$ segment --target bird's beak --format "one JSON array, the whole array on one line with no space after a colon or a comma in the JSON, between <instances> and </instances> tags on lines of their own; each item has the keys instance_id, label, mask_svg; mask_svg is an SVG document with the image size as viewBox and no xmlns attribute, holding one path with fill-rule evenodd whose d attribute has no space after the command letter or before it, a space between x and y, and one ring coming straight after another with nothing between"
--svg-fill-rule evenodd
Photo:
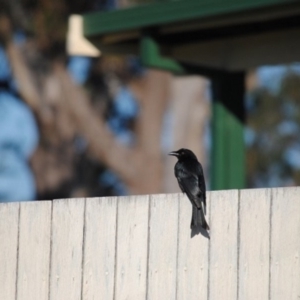
<instances>
[{"instance_id":1,"label":"bird's beak","mask_svg":"<svg viewBox=\"0 0 300 300\"><path fill-rule=\"evenodd\" d=\"M173 152L168 153L168 155L175 156L177 157L179 154L175 151L171 151Z\"/></svg>"}]
</instances>

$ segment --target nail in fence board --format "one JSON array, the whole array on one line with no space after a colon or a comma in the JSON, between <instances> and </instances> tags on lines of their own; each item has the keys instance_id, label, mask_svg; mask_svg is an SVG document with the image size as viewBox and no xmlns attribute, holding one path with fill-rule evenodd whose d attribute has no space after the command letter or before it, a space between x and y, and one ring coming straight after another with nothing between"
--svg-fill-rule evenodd
<instances>
[{"instance_id":1,"label":"nail in fence board","mask_svg":"<svg viewBox=\"0 0 300 300\"><path fill-rule=\"evenodd\" d=\"M128 197L122 197L118 198L118 211L116 257L116 271L115 294L115 299L121 300L130 299L145 299L146 295L147 264L148 232L149 198L149 196L132 196Z\"/></svg>"},{"instance_id":2,"label":"nail in fence board","mask_svg":"<svg viewBox=\"0 0 300 300\"><path fill-rule=\"evenodd\" d=\"M3 299L11 300L15 299L16 292L17 258L18 238L19 216L19 203L0 203L0 294L0 298Z\"/></svg>"},{"instance_id":3,"label":"nail in fence board","mask_svg":"<svg viewBox=\"0 0 300 300\"><path fill-rule=\"evenodd\" d=\"M83 300L91 300L95 299L100 300L108 300L113 299L115 272L115 252L116 230L117 198L115 197L98 198L86 199L85 233L85 237L83 269Z\"/></svg>"},{"instance_id":4,"label":"nail in fence board","mask_svg":"<svg viewBox=\"0 0 300 300\"><path fill-rule=\"evenodd\" d=\"M176 276L177 260L178 226L178 194L170 194L168 195L154 195L150 196L150 229L148 273L148 282L147 299L156 300L167 299L172 300L176 299Z\"/></svg>"},{"instance_id":5,"label":"nail in fence board","mask_svg":"<svg viewBox=\"0 0 300 300\"><path fill-rule=\"evenodd\" d=\"M238 293L239 299L248 300L263 300L268 299L269 295L269 249L270 219L271 193L271 189L255 189L251 190L240 190L239 231L239 280L238 284L239 288Z\"/></svg>"},{"instance_id":6,"label":"nail in fence board","mask_svg":"<svg viewBox=\"0 0 300 300\"><path fill-rule=\"evenodd\" d=\"M66 199L64 200L53 200L52 230L51 261L50 274L50 300L64 299L81 300L81 290L82 278L81 274L82 262L82 253L84 214L84 199Z\"/></svg>"}]
</instances>

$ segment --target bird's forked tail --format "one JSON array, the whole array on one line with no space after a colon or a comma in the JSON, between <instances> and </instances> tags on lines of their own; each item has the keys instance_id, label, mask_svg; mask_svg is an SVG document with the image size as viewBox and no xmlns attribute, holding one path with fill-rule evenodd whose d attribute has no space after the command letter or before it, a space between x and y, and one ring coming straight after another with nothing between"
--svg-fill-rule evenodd
<instances>
[{"instance_id":1,"label":"bird's forked tail","mask_svg":"<svg viewBox=\"0 0 300 300\"><path fill-rule=\"evenodd\" d=\"M192 215L191 226L192 230L195 227L201 226L203 229L208 230L210 229L208 224L207 223L205 219L204 213L202 208L200 208L200 209L194 206L193 207Z\"/></svg>"}]
</instances>

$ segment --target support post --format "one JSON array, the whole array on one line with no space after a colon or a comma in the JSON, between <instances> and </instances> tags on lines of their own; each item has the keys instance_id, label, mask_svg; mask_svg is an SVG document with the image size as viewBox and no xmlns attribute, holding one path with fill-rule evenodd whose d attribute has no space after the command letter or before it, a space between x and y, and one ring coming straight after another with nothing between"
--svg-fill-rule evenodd
<instances>
[{"instance_id":1,"label":"support post","mask_svg":"<svg viewBox=\"0 0 300 300\"><path fill-rule=\"evenodd\" d=\"M229 73L213 80L213 99L212 140L211 165L211 189L213 190L245 188L245 162L244 129L245 114L243 101L245 92L244 84L245 72L237 72L235 73Z\"/></svg>"}]
</instances>

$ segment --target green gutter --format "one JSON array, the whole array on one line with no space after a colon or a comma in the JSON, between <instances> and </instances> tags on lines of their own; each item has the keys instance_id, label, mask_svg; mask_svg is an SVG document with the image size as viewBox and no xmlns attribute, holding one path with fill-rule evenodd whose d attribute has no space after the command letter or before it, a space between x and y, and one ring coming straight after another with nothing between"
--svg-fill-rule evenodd
<instances>
[{"instance_id":1,"label":"green gutter","mask_svg":"<svg viewBox=\"0 0 300 300\"><path fill-rule=\"evenodd\" d=\"M84 21L84 35L87 37L92 37L100 34L118 32L150 26L158 26L162 24L173 23L180 21L191 20L198 18L202 18L222 15L223 14L246 11L251 9L262 8L267 8L282 4L297 3L297 0L224 0L180 0L178 1L170 1L159 3L150 4L106 12L97 12L83 15Z\"/></svg>"}]
</instances>

